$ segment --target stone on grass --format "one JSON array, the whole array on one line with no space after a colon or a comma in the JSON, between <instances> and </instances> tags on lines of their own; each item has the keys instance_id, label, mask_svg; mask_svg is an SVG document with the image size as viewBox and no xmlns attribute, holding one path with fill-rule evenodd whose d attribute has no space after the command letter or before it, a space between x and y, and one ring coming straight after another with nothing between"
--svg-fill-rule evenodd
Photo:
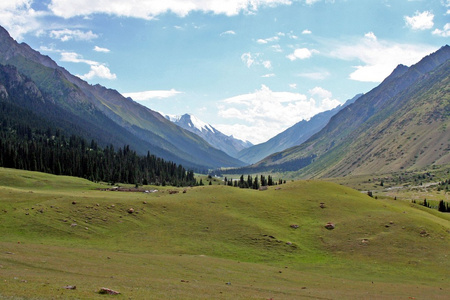
<instances>
[{"instance_id":1,"label":"stone on grass","mask_svg":"<svg viewBox=\"0 0 450 300\"><path fill-rule=\"evenodd\" d=\"M75 290L76 288L76 286L68 285L69 286L65 286L62 288L66 289Z\"/></svg>"},{"instance_id":2,"label":"stone on grass","mask_svg":"<svg viewBox=\"0 0 450 300\"><path fill-rule=\"evenodd\" d=\"M135 212L136 211L132 208L130 208L126 211L130 214L131 214Z\"/></svg>"},{"instance_id":3,"label":"stone on grass","mask_svg":"<svg viewBox=\"0 0 450 300\"><path fill-rule=\"evenodd\" d=\"M335 224L334 223L328 222L325 226L326 229L330 230L335 229Z\"/></svg>"},{"instance_id":4,"label":"stone on grass","mask_svg":"<svg viewBox=\"0 0 450 300\"><path fill-rule=\"evenodd\" d=\"M121 293L120 292L112 290L113 289L105 288L101 288L99 292L99 294L117 295Z\"/></svg>"}]
</instances>

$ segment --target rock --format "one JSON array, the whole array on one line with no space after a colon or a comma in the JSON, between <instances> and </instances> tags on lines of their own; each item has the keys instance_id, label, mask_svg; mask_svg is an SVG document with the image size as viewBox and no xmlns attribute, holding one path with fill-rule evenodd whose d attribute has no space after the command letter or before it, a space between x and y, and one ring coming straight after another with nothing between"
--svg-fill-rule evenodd
<instances>
[{"instance_id":1,"label":"rock","mask_svg":"<svg viewBox=\"0 0 450 300\"><path fill-rule=\"evenodd\" d=\"M77 202L76 201L72 201L72 203L74 206Z\"/></svg>"},{"instance_id":2,"label":"rock","mask_svg":"<svg viewBox=\"0 0 450 300\"><path fill-rule=\"evenodd\" d=\"M130 208L126 211L130 214L132 214L136 211L132 208Z\"/></svg>"},{"instance_id":3,"label":"rock","mask_svg":"<svg viewBox=\"0 0 450 300\"><path fill-rule=\"evenodd\" d=\"M295 224L291 224L290 227L294 229L300 228L299 227L299 225Z\"/></svg>"},{"instance_id":4,"label":"rock","mask_svg":"<svg viewBox=\"0 0 450 300\"><path fill-rule=\"evenodd\" d=\"M78 225L75 223L73 223L72 222L71 227L76 227Z\"/></svg>"},{"instance_id":5,"label":"rock","mask_svg":"<svg viewBox=\"0 0 450 300\"><path fill-rule=\"evenodd\" d=\"M320 203L320 208L322 208L322 209L326 207L325 204L326 203Z\"/></svg>"},{"instance_id":6,"label":"rock","mask_svg":"<svg viewBox=\"0 0 450 300\"><path fill-rule=\"evenodd\" d=\"M326 229L330 230L335 229L335 224L334 223L328 222L325 226Z\"/></svg>"},{"instance_id":7,"label":"rock","mask_svg":"<svg viewBox=\"0 0 450 300\"><path fill-rule=\"evenodd\" d=\"M66 289L75 290L76 288L76 286L69 285L62 288Z\"/></svg>"},{"instance_id":8,"label":"rock","mask_svg":"<svg viewBox=\"0 0 450 300\"><path fill-rule=\"evenodd\" d=\"M99 292L97 293L101 294L116 295L120 294L120 292L112 290L113 289L105 288L101 288Z\"/></svg>"}]
</instances>

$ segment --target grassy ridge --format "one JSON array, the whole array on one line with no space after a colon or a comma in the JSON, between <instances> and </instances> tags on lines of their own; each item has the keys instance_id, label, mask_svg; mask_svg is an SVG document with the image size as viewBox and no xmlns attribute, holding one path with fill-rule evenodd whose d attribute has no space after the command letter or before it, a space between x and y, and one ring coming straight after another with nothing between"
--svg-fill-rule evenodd
<instances>
[{"instance_id":1,"label":"grassy ridge","mask_svg":"<svg viewBox=\"0 0 450 300\"><path fill-rule=\"evenodd\" d=\"M123 298L141 299L184 298L298 299L303 297L336 299L365 298L369 295L384 298L432 296L438 300L448 294L448 234L450 223L448 215L428 213L402 201L376 200L356 191L336 184L317 181L298 181L263 191L247 190L215 185L188 189L186 193L169 194L170 187L159 187L159 192L150 194L102 191L96 189L103 186L79 179L6 169L0 169L0 299L14 296L45 298L60 296L64 298L95 298L100 287L105 286L121 291ZM335 230L324 229L326 222L335 222ZM62 286L77 285L76 291L64 290ZM131 207L136 211L132 215L126 211ZM299 225L297 229L290 228L292 224ZM326 208L318 207L322 201Z\"/></svg>"}]
</instances>

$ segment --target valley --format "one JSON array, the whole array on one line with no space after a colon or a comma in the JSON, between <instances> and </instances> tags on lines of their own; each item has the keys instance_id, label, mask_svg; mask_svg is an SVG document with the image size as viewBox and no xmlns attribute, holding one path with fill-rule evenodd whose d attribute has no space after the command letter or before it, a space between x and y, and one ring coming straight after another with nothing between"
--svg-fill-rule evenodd
<instances>
[{"instance_id":1,"label":"valley","mask_svg":"<svg viewBox=\"0 0 450 300\"><path fill-rule=\"evenodd\" d=\"M97 190L106 186L77 178L1 168L0 173L0 249L0 299L42 299L53 298L76 299L104 299L98 292L102 286L120 292L119 298L136 299L176 298L181 299L338 299L373 298L381 299L408 298L445 299L448 294L448 233L450 229L450 215L399 200L386 197L372 198L363 193L341 185L314 180L294 181L262 191L215 185L182 189L176 194L168 192L174 187L144 187L159 190L154 193L129 193ZM335 230L325 229L327 222L335 223ZM66 286L77 286L69 291Z\"/></svg>"}]
</instances>

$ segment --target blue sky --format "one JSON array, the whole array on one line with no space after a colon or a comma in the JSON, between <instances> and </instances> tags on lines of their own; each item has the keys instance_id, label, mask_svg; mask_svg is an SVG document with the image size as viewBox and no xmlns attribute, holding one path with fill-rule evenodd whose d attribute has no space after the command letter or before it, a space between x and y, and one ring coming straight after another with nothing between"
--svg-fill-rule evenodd
<instances>
[{"instance_id":1,"label":"blue sky","mask_svg":"<svg viewBox=\"0 0 450 300\"><path fill-rule=\"evenodd\" d=\"M184 0L159 0L137 1L108 0L9 0L0 2L0 24L7 29L14 38L53 58L58 64L92 84L100 84L113 89L154 110L169 114L191 113L225 133L255 143L263 142L296 123L313 115L341 104L358 93L364 93L376 86L399 64L411 65L450 42L450 0Z\"/></svg>"}]
</instances>

